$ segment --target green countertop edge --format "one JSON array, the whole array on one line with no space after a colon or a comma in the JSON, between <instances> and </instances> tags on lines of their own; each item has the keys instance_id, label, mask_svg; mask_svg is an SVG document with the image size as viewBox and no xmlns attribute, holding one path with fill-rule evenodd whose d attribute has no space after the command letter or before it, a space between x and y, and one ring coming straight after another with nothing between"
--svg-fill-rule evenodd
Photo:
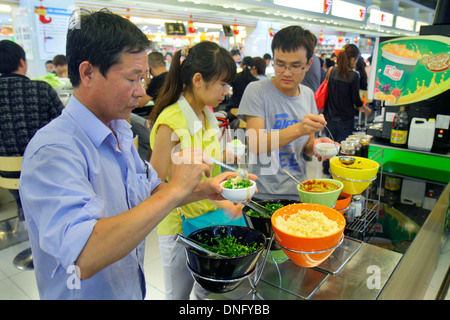
<instances>
[{"instance_id":1,"label":"green countertop edge","mask_svg":"<svg viewBox=\"0 0 450 320\"><path fill-rule=\"evenodd\" d=\"M391 148L371 145L369 151L369 157L382 148L383 148L383 173L391 173L440 182L447 184L450 180L450 158L445 156L435 155L417 152L405 149L406 150L402 150Z\"/></svg>"}]
</instances>

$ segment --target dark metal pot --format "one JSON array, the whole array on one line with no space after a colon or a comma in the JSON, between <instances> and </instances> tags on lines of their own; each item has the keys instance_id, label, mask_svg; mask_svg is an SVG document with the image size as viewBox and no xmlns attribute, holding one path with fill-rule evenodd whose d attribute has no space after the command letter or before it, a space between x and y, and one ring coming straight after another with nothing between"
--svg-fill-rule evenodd
<instances>
[{"instance_id":1,"label":"dark metal pot","mask_svg":"<svg viewBox=\"0 0 450 320\"><path fill-rule=\"evenodd\" d=\"M228 280L226 279L217 279L210 277L205 277L200 275L196 273L188 266L195 281L202 287L210 292L217 293L225 293L231 291L235 289L248 277L252 275L255 270L255 268L247 274L242 277Z\"/></svg>"},{"instance_id":2,"label":"dark metal pot","mask_svg":"<svg viewBox=\"0 0 450 320\"><path fill-rule=\"evenodd\" d=\"M263 233L257 230L246 227L236 226L225 226L215 226L200 229L190 234L188 238L204 243L211 238L220 237L234 236L238 242L245 245L249 245L255 242L262 244L257 251L243 256L224 258L209 256L190 248L186 248L188 266L193 272L199 276L221 280L231 280L243 277L253 270L258 259L266 246L267 240Z\"/></svg>"},{"instance_id":3,"label":"dark metal pot","mask_svg":"<svg viewBox=\"0 0 450 320\"><path fill-rule=\"evenodd\" d=\"M252 216L247 214L248 211L252 209L246 206L243 209L244 217L248 226L253 229L255 229L262 232L267 238L271 237L272 230L271 219L269 218ZM284 206L296 203L300 203L300 200L286 200L280 199L282 200L271 200L255 201L262 206L264 206L267 204L281 204ZM281 250L281 248L276 241L273 241L270 250Z\"/></svg>"}]
</instances>

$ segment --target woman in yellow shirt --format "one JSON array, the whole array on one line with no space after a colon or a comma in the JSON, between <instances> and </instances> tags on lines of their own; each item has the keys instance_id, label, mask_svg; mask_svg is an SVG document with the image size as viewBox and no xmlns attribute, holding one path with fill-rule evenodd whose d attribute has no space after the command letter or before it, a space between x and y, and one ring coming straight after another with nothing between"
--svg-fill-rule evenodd
<instances>
[{"instance_id":1,"label":"woman in yellow shirt","mask_svg":"<svg viewBox=\"0 0 450 320\"><path fill-rule=\"evenodd\" d=\"M211 157L222 161L223 157L218 137L219 131L217 120L207 106L217 107L223 100L228 93L228 84L234 79L236 72L236 65L228 51L212 42L204 41L191 48L186 48L175 53L165 83L161 89L153 111L150 115L151 128L150 143L152 149L151 164L162 180L168 179L172 153L190 147L200 147ZM221 209L236 217L242 214L242 204L234 204L229 201L220 201L202 200L182 207L173 211L158 225L159 245L164 271L166 294L166 299L188 299L194 284L191 274L186 265L185 248L175 241L177 233L183 233L180 211L186 218L196 217L205 213ZM207 293L196 284L194 292L195 298L201 298ZM219 174L222 170L218 165L212 165L212 176Z\"/></svg>"}]
</instances>

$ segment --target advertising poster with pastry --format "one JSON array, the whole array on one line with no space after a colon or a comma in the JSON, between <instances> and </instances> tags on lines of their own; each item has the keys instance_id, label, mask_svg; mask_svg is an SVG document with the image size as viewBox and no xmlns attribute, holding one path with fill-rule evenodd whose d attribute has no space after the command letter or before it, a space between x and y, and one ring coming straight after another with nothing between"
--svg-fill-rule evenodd
<instances>
[{"instance_id":1,"label":"advertising poster with pastry","mask_svg":"<svg viewBox=\"0 0 450 320\"><path fill-rule=\"evenodd\" d=\"M404 105L424 100L440 94L444 92L450 88L450 38L442 36L416 36L412 37L396 38L392 40L381 42L378 48L378 54L374 94L374 99L385 101L387 105Z\"/></svg>"}]
</instances>

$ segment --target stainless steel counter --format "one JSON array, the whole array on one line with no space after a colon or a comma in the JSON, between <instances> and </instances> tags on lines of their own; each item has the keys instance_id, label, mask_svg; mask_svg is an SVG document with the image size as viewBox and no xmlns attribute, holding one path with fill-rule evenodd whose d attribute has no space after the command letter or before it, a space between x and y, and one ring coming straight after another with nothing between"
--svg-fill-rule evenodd
<instances>
[{"instance_id":1,"label":"stainless steel counter","mask_svg":"<svg viewBox=\"0 0 450 320\"><path fill-rule=\"evenodd\" d=\"M326 261L316 268L305 268L297 266L290 260L275 263L270 256L265 264L260 280L253 290L249 280L245 280L238 288L230 292L222 294L212 294L207 298L214 299L238 299L291 300L300 299L337 300L344 299L365 300L376 299L402 257L401 254L376 246L365 243L346 237L344 241Z\"/></svg>"}]
</instances>

